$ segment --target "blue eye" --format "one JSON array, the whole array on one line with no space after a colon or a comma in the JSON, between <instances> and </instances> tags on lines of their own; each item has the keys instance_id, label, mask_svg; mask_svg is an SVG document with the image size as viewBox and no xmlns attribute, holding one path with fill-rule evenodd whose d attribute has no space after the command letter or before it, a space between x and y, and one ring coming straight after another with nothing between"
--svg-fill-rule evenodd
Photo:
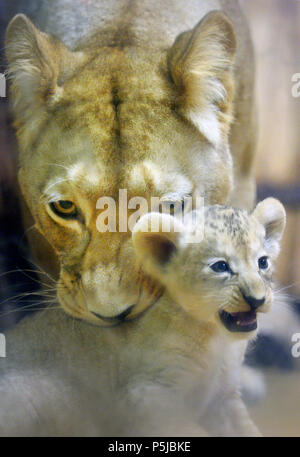
<instances>
[{"instance_id":1,"label":"blue eye","mask_svg":"<svg viewBox=\"0 0 300 457\"><path fill-rule=\"evenodd\" d=\"M266 256L262 256L264 257L259 258L258 263L259 269L267 269L269 265L268 262L268 257Z\"/></svg>"},{"instance_id":2,"label":"blue eye","mask_svg":"<svg viewBox=\"0 0 300 457\"><path fill-rule=\"evenodd\" d=\"M219 261L210 266L210 267L214 272L218 273L229 272L230 270L229 264L227 262L223 261Z\"/></svg>"}]
</instances>

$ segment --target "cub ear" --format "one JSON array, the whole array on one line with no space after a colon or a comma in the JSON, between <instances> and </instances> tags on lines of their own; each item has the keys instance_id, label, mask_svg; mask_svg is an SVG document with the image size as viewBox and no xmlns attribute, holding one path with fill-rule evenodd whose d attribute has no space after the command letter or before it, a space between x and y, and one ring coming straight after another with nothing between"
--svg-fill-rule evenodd
<instances>
[{"instance_id":1,"label":"cub ear","mask_svg":"<svg viewBox=\"0 0 300 457\"><path fill-rule=\"evenodd\" d=\"M179 246L180 237L183 230L183 224L174 217L166 214L157 213L153 213L144 214L134 227L132 234L133 244L137 257L141 263L145 271L155 277L160 279L164 272L165 268L169 263L171 259L176 253Z\"/></svg>"},{"instance_id":2,"label":"cub ear","mask_svg":"<svg viewBox=\"0 0 300 457\"><path fill-rule=\"evenodd\" d=\"M233 66L236 49L236 37L232 24L226 16L219 11L212 11L204 17L194 29L178 36L169 54L169 68L174 82L180 94L179 101L179 108L182 112L200 131L212 144L218 145L223 136L226 140L232 119L233 79Z\"/></svg>"},{"instance_id":3,"label":"cub ear","mask_svg":"<svg viewBox=\"0 0 300 457\"><path fill-rule=\"evenodd\" d=\"M264 226L265 230L265 236L267 247L274 256L275 258L279 253L280 248L279 243L283 234L286 222L286 213L284 208L282 204L277 200L273 198L267 198L258 204L252 213L255 218Z\"/></svg>"},{"instance_id":4,"label":"cub ear","mask_svg":"<svg viewBox=\"0 0 300 457\"><path fill-rule=\"evenodd\" d=\"M15 113L17 118L25 120L32 114L33 110L37 108L37 104L43 106L58 99L62 91L62 85L65 79L78 65L83 59L83 53L71 53L60 41L55 39L49 35L39 31L25 15L19 14L12 19L7 29L5 45L8 64L7 78L11 81L11 92Z\"/></svg>"}]
</instances>

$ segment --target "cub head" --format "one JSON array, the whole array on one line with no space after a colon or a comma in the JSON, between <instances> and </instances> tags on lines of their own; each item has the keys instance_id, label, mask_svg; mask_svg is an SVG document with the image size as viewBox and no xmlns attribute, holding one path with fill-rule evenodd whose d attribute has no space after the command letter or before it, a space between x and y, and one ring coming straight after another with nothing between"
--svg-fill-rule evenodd
<instances>
[{"instance_id":1,"label":"cub head","mask_svg":"<svg viewBox=\"0 0 300 457\"><path fill-rule=\"evenodd\" d=\"M236 41L231 23L221 12L215 11L206 16L195 28L180 35L172 46L157 48L148 42L136 42L130 24L122 35L110 30L75 50L70 50L57 39L41 31L24 15L17 15L9 25L6 36L6 51L11 98L19 147L19 181L29 214L33 217L33 228L27 235L32 237L35 231L40 238L31 242L42 267L47 271L54 257L59 267L58 298L64 309L73 316L101 324L117 322L136 315L155 301L162 290L151 277L146 277L136 265L130 230L119 225L119 189L126 189L128 198L143 197L149 204L151 196L180 203L186 196L202 195L211 203L225 203L232 186L232 162L228 143L233 107L233 78ZM97 220L105 211L105 205L97 204L100 197L111 198L115 205L114 221L103 232L97 229ZM125 208L129 216L136 207Z\"/></svg>"},{"instance_id":2,"label":"cub head","mask_svg":"<svg viewBox=\"0 0 300 457\"><path fill-rule=\"evenodd\" d=\"M135 226L133 233L133 243L138 257L145 270L159 280L166 288L170 296L190 314L200 320L212 321L237 337L250 337L257 328L257 312L268 312L272 302L272 277L274 269L274 263L279 253L280 241L285 225L285 210L280 202L272 198L268 198L257 205L252 214L247 214L245 211L218 205L205 207L203 213L193 214L184 224L170 215L155 213L144 215ZM196 243L188 242L200 223L204 226L202 240ZM156 232L148 231L154 222Z\"/></svg>"}]
</instances>

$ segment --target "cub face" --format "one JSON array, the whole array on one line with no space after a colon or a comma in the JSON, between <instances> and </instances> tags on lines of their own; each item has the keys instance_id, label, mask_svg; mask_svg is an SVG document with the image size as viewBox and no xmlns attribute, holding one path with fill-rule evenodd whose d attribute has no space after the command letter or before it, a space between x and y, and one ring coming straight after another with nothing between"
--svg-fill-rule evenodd
<instances>
[{"instance_id":1,"label":"cub face","mask_svg":"<svg viewBox=\"0 0 300 457\"><path fill-rule=\"evenodd\" d=\"M40 31L23 15L16 16L9 25L6 36L6 53L9 66L10 91L20 152L19 177L22 192L34 221L34 227L51 246L42 266L47 270L50 257L56 256L59 266L58 298L65 310L73 316L101 324L116 322L127 316L133 316L152 304L161 292L161 288L151 278L143 276L135 261L130 231L98 232L96 222L100 212L97 206L98 198L105 196L113 198L118 212L118 194L120 189L128 190L128 199L138 196L150 201L151 196L179 201L188 195L203 194L209 203L225 202L232 186L232 162L228 144L228 135L232 118L233 84L233 67L236 45L235 35L231 23L221 12L212 12L193 29L179 36L171 49L152 49L133 44L105 45L101 43L72 52L56 39Z\"/></svg>"},{"instance_id":2,"label":"cub face","mask_svg":"<svg viewBox=\"0 0 300 457\"><path fill-rule=\"evenodd\" d=\"M274 269L274 263L279 253L280 241L285 225L285 210L280 202L272 198L268 198L257 205L251 215L242 210L217 205L205 207L200 221L203 225L203 239L197 243L188 243L189 238L196 228L192 218L183 226L180 220L166 214L152 213L143 216L135 226L133 234L133 243L137 254L144 269L150 274L154 276L167 288L169 295L189 313L199 320L212 321L237 337L251 337L257 328L257 313L268 311L272 303L272 277ZM158 231L154 232L147 231L151 221L155 221ZM163 227L172 227L170 232L163 231Z\"/></svg>"}]
</instances>

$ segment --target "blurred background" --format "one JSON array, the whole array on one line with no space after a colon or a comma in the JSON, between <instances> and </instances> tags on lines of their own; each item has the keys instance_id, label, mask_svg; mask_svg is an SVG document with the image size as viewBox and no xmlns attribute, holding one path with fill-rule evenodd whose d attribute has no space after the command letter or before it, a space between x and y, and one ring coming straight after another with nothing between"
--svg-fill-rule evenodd
<instances>
[{"instance_id":1,"label":"blurred background","mask_svg":"<svg viewBox=\"0 0 300 457\"><path fill-rule=\"evenodd\" d=\"M300 82L300 0L242 0L250 25L256 56L256 82L259 122L259 137L256 162L256 171L259 199L269 196L275 196L281 200L287 211L287 226L282 245L282 250L277 266L277 274L280 285L288 288L284 290L295 297L295 305L299 307L300 287L300 141L300 92L298 88L298 98L292 96L292 76L298 73ZM263 369L266 380L267 390L266 397L251 409L252 416L265 436L300 436L300 375L299 368L294 370L283 369L285 364L275 367L265 362ZM274 345L270 356L276 358L281 350L279 346L275 350ZM267 354L270 346L262 345L263 359ZM288 353L282 358L287 361Z\"/></svg>"},{"instance_id":2,"label":"blurred background","mask_svg":"<svg viewBox=\"0 0 300 457\"><path fill-rule=\"evenodd\" d=\"M241 0L249 20L256 54L257 76L257 96L259 120L259 137L256 162L256 170L259 200L271 195L280 198L287 210L287 227L277 268L279 283L291 297L295 310L300 309L300 245L299 241L300 223L300 98L292 96L292 76L300 72L300 0ZM0 98L0 332L13 324L24 315L24 311L14 311L27 306L30 311L32 303L40 307L41 298L38 294L38 279L33 271L34 267L28 260L28 249L20 217L16 187L16 146L11 124L7 98ZM263 399L251 407L251 414L265 436L300 436L300 371L295 360L291 356L291 346L263 335L256 342L248 358L248 362L260 367L266 378L267 391ZM5 28L11 17L19 11L33 16L39 8L39 0L0 0L0 66L0 72L4 73L3 40ZM26 293L35 292L34 299Z\"/></svg>"},{"instance_id":3,"label":"blurred background","mask_svg":"<svg viewBox=\"0 0 300 457\"><path fill-rule=\"evenodd\" d=\"M300 0L242 0L249 20L256 54L257 68L257 95L259 122L259 138L256 163L256 172L260 198L268 194L278 197L285 205L288 212L287 227L282 247L282 253L277 269L280 282L286 285L292 285L289 292L300 295L300 245L298 236L300 229L300 97L292 97L292 75L299 73L300 82Z\"/></svg>"}]
</instances>

